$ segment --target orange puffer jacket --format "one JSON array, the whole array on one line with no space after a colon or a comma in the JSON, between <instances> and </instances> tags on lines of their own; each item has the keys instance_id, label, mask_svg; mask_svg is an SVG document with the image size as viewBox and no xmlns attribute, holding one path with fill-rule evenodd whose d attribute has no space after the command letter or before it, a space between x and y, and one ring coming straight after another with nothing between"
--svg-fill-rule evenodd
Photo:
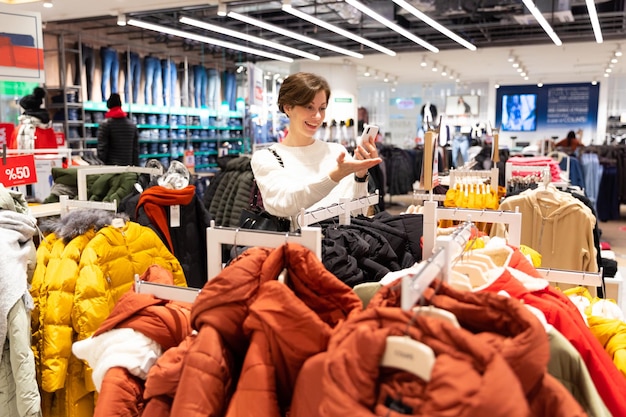
<instances>
[{"instance_id":1,"label":"orange puffer jacket","mask_svg":"<svg viewBox=\"0 0 626 417\"><path fill-rule=\"evenodd\" d=\"M533 416L568 417L578 417L587 415L579 404L565 387L547 372L547 365L550 359L549 340L546 331L541 323L519 300L502 296L495 293L473 293L465 291L458 291L443 283L435 291L431 286L424 293L424 298L428 304L444 309L454 314L462 327L474 333L476 338L495 348L505 359L520 381ZM369 303L368 308L378 306L400 306L400 285L390 284L379 291Z\"/></svg>"},{"instance_id":2,"label":"orange puffer jacket","mask_svg":"<svg viewBox=\"0 0 626 417\"><path fill-rule=\"evenodd\" d=\"M171 417L222 416L240 416L278 417L285 414L290 405L293 387L301 366L307 358L325 350L333 329L362 310L361 301L351 289L326 269L314 253L299 244L289 243L275 249L255 247L247 250L204 286L192 307L192 325L198 332L181 361L179 355L173 355L172 366L180 366L180 373L169 373L170 378L180 377L171 409ZM286 284L276 280L284 267L288 272ZM150 384L158 384L151 373L148 377ZM166 386L170 381L159 381Z\"/></svg>"},{"instance_id":3,"label":"orange puffer jacket","mask_svg":"<svg viewBox=\"0 0 626 417\"><path fill-rule=\"evenodd\" d=\"M299 412L297 416L336 417L362 417L410 415L428 417L448 416L465 417L487 416L492 417L526 417L530 415L519 381L505 361L492 347L476 338L468 331L456 328L450 323L443 320L419 315L413 318L411 313L397 308L378 308L367 310L346 322L332 337L327 352L318 355L325 357L320 388L311 384L309 391L322 390L322 396L316 408L310 409L307 413ZM386 337L406 335L431 347L437 357L429 382L424 381L419 377L405 371L379 366L386 347Z\"/></svg>"},{"instance_id":4,"label":"orange puffer jacket","mask_svg":"<svg viewBox=\"0 0 626 417\"><path fill-rule=\"evenodd\" d=\"M192 331L190 323L190 304L164 300L149 294L138 294L131 289L121 297L109 316L100 326L94 334L94 339L110 330L118 328L132 328L158 343L163 351L179 345ZM121 367L112 367L106 372L94 411L94 417L135 416L141 416L144 404L143 395L144 381ZM141 277L142 280L170 285L174 284L172 273L159 265L153 265L147 269Z\"/></svg>"}]
</instances>

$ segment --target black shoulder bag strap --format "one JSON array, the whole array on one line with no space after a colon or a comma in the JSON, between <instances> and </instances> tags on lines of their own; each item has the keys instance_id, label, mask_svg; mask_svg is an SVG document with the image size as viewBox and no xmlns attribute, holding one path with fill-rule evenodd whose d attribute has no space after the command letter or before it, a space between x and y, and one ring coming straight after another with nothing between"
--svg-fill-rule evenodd
<instances>
[{"instance_id":1,"label":"black shoulder bag strap","mask_svg":"<svg viewBox=\"0 0 626 417\"><path fill-rule=\"evenodd\" d=\"M251 205L251 207L257 207L259 193L259 189L255 179L254 184L254 188L253 197ZM284 164L281 157L279 155L273 147L268 147L270 148L267 148L276 158L280 166L284 168Z\"/></svg>"}]
</instances>

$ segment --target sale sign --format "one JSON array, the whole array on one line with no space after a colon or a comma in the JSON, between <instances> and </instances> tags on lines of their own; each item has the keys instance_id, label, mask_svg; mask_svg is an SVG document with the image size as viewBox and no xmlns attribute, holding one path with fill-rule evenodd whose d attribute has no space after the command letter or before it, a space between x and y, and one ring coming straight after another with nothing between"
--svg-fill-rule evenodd
<instances>
[{"instance_id":1,"label":"sale sign","mask_svg":"<svg viewBox=\"0 0 626 417\"><path fill-rule=\"evenodd\" d=\"M22 185L32 184L37 182L37 177L33 155L21 155L17 156L6 156L6 163L0 163L0 183L8 188L10 187Z\"/></svg>"}]
</instances>

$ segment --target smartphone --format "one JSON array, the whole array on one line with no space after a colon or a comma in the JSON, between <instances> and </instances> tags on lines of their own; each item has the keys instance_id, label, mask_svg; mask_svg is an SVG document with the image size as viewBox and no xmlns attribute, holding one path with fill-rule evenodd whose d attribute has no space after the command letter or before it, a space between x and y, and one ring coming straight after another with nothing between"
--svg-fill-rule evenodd
<instances>
[{"instance_id":1,"label":"smartphone","mask_svg":"<svg viewBox=\"0 0 626 417\"><path fill-rule=\"evenodd\" d=\"M378 126L374 125L365 125L363 131L362 135L358 138L357 143L357 145L362 145L363 141L369 138L373 138L374 142L378 134L379 129Z\"/></svg>"}]
</instances>

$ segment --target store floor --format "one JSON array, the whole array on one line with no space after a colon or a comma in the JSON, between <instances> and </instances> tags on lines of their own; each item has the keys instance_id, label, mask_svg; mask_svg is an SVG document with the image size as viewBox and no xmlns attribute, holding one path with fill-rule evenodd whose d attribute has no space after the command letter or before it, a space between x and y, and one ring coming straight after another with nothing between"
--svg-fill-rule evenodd
<instances>
[{"instance_id":1,"label":"store floor","mask_svg":"<svg viewBox=\"0 0 626 417\"><path fill-rule=\"evenodd\" d=\"M618 263L619 267L626 267L626 205L621 205L621 219L605 222L601 222L599 226L602 232L601 240L610 244L612 250L615 254L615 259ZM411 204L414 204L412 194L385 196L385 206L387 211L393 214L399 214L406 210Z\"/></svg>"}]
</instances>

